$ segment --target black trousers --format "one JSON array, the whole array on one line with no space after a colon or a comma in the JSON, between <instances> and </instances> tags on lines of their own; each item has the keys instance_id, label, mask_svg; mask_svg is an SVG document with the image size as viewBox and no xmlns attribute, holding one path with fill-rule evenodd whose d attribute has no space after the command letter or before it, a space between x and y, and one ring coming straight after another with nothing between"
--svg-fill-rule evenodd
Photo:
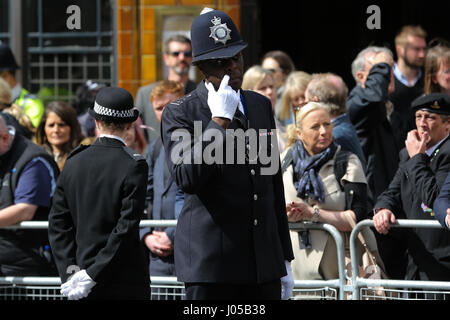
<instances>
[{"instance_id":1,"label":"black trousers","mask_svg":"<svg viewBox=\"0 0 450 320\"><path fill-rule=\"evenodd\" d=\"M279 279L278 280L260 284L239 284L217 283L185 283L186 296L186 300L281 300L281 283Z\"/></svg>"}]
</instances>

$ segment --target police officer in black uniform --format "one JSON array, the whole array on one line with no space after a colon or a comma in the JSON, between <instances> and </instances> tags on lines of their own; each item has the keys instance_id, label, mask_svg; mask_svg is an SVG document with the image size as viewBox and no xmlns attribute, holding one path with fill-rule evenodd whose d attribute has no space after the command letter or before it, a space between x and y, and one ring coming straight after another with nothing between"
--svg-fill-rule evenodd
<instances>
[{"instance_id":1,"label":"police officer in black uniform","mask_svg":"<svg viewBox=\"0 0 450 320\"><path fill-rule=\"evenodd\" d=\"M70 299L77 300L82 298L95 299L150 299L150 289L148 264L139 236L139 223L144 211L148 168L144 157L125 146L124 135L138 116L138 111L134 108L133 99L130 93L124 89L113 87L106 87L99 91L93 107L88 111L95 119L97 128L100 134L96 141L90 146L80 146L70 154L57 185L49 218L49 238L60 277L62 281L61 292Z\"/></svg>"},{"instance_id":2,"label":"police officer in black uniform","mask_svg":"<svg viewBox=\"0 0 450 320\"><path fill-rule=\"evenodd\" d=\"M290 262L293 258L286 213L286 206L277 150L266 150L276 152L275 161L278 169L275 174L264 175L262 161L254 161L248 148L252 146L246 138L245 163L225 161L226 151L239 153L236 135L230 139L235 142L233 150L225 147L230 137L226 129L254 130L266 138L272 138L266 132L276 128L270 101L261 95L253 92L240 90L243 74L243 63L242 50L247 46L230 17L222 11L215 10L200 14L191 25L191 35L193 51L193 60L205 78L192 93L169 105L163 110L161 131L167 160L178 185L185 193L185 203L179 217L175 239L175 261L177 278L185 283L187 299L272 299L289 298L293 287L293 281L290 269ZM224 150L222 161L208 161L204 156L213 144L217 147L214 157ZM211 142L206 139L209 134L215 135ZM180 148L187 152L179 153ZM180 135L188 139L179 139Z\"/></svg>"}]
</instances>

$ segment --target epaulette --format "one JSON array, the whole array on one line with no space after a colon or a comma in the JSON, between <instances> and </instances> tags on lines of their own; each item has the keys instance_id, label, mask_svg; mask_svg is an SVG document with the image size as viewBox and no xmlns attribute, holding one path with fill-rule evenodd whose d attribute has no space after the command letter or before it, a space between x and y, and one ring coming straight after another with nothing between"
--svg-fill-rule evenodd
<instances>
[{"instance_id":1,"label":"epaulette","mask_svg":"<svg viewBox=\"0 0 450 320\"><path fill-rule=\"evenodd\" d=\"M73 150L72 151L69 155L67 159L68 159L75 155L76 154L81 152L87 149L90 145L79 144L81 145L78 146Z\"/></svg>"},{"instance_id":2,"label":"epaulette","mask_svg":"<svg viewBox=\"0 0 450 320\"><path fill-rule=\"evenodd\" d=\"M144 156L132 149L126 146L123 147L123 148L129 156L135 160L135 161L139 161L141 160L145 161L146 160Z\"/></svg>"},{"instance_id":3,"label":"epaulette","mask_svg":"<svg viewBox=\"0 0 450 320\"><path fill-rule=\"evenodd\" d=\"M179 106L184 103L186 99L191 97L192 94L190 93L174 101L170 102L170 104L174 105Z\"/></svg>"}]
</instances>

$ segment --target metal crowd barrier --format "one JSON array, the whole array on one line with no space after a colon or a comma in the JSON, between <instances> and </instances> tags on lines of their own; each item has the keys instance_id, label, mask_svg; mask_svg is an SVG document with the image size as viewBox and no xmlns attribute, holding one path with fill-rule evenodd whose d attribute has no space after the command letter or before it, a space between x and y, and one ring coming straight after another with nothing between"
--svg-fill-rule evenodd
<instances>
[{"instance_id":1,"label":"metal crowd barrier","mask_svg":"<svg viewBox=\"0 0 450 320\"><path fill-rule=\"evenodd\" d=\"M340 233L334 226L327 224L304 222L299 223L289 223L290 230L303 230L308 229L328 231L333 237L336 243L338 259L338 264L339 278L328 280L295 280L294 287L294 293L299 293L300 299L323 300L335 300L344 298L344 292L346 281L344 263L344 244ZM11 299L34 299L38 300L47 299L55 300L60 299L65 299L59 294L60 277L0 277L0 300ZM176 277L151 277L152 300L167 300L182 299L184 296L184 283L177 281ZM29 229L44 229L48 228L48 221L26 221L13 226L4 227L10 229L14 228ZM177 220L142 220L139 227L163 227L176 226Z\"/></svg>"},{"instance_id":2,"label":"metal crowd barrier","mask_svg":"<svg viewBox=\"0 0 450 320\"><path fill-rule=\"evenodd\" d=\"M384 280L365 279L358 276L358 263L356 253L357 236L363 227L373 226L373 220L364 220L357 224L350 236L350 251L352 267L352 276L351 283L347 283L347 277L345 269L345 248L343 239L340 232L333 226L329 224L313 223L309 222L289 223L289 229L295 231L308 229L317 230L323 230L330 233L336 243L337 250L339 279L326 280L295 280L294 292L299 294L300 299L317 300L346 300L346 294L351 293L352 300L373 299L378 297L368 296L374 287L383 287L386 294L383 299L389 300L396 299L435 299L450 298L450 282L426 281ZM0 277L0 300L54 300L65 299L60 293L60 277ZM155 277L151 276L152 300L175 300L184 298L184 284L173 277ZM398 220L392 227L418 227L441 228L439 222L426 220ZM139 227L159 227L176 226L177 220L142 220ZM40 229L48 228L48 221L29 221L5 228Z\"/></svg>"},{"instance_id":3,"label":"metal crowd barrier","mask_svg":"<svg viewBox=\"0 0 450 320\"><path fill-rule=\"evenodd\" d=\"M352 231L350 238L350 249L352 272L352 285L353 289L352 296L352 300L362 300L366 299L375 300L437 300L450 299L450 281L397 280L391 279L368 279L359 277L358 266L358 258L356 254L357 250L358 233L365 227L373 227L373 221L368 219L358 223ZM415 220L399 219L396 223L391 225L391 228L429 228L438 229L443 228L438 221L428 220ZM381 294L374 294L374 290L381 290Z\"/></svg>"},{"instance_id":4,"label":"metal crowd barrier","mask_svg":"<svg viewBox=\"0 0 450 320\"><path fill-rule=\"evenodd\" d=\"M306 222L300 222L298 223L289 223L289 229L292 231L297 231L309 229L310 230L320 230L327 231L333 238L336 244L338 261L338 271L339 279L322 280L302 280L294 279L294 298L296 293L299 293L298 297L301 299L310 300L320 299L323 300L338 300L338 293L339 295L339 300L345 300L345 291L347 290L346 283L345 260L345 252L344 241L340 233L333 225L329 224Z\"/></svg>"}]
</instances>

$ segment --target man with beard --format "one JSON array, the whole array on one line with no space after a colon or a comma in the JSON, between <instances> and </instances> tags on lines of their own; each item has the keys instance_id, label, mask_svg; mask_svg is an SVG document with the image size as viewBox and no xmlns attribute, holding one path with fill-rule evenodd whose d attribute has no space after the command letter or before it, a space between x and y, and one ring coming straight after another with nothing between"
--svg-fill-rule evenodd
<instances>
[{"instance_id":1,"label":"man with beard","mask_svg":"<svg viewBox=\"0 0 450 320\"><path fill-rule=\"evenodd\" d=\"M395 109L401 116L404 122L404 126L402 134L403 136L401 140L405 140L408 131L415 129L414 115L411 111L410 106L412 101L423 93L424 83L424 77L421 69L424 65L427 47L426 42L426 32L419 26L412 26L408 25L403 27L395 39L395 46L398 60L394 65L393 69L395 81L395 91L389 96L389 100L393 103Z\"/></svg>"},{"instance_id":2,"label":"man with beard","mask_svg":"<svg viewBox=\"0 0 450 320\"><path fill-rule=\"evenodd\" d=\"M183 85L186 94L192 91L196 88L196 83L189 79L189 70L192 59L192 48L190 39L182 35L176 35L169 38L164 42L163 55L164 62L168 69L168 75L167 80L179 82ZM155 114L150 98L151 90L156 86L157 82L144 86L138 89L136 100L136 106L140 112L143 124L153 129L145 130L145 136L147 143L159 136L160 130L160 124L157 120Z\"/></svg>"}]
</instances>

